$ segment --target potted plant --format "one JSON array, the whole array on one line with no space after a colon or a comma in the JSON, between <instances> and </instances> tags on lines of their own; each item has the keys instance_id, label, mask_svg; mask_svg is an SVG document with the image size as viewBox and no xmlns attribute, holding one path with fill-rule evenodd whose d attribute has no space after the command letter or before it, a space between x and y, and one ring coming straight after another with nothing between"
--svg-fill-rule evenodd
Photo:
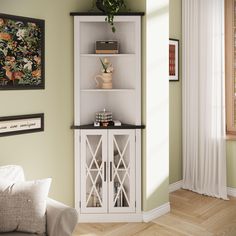
<instances>
[{"instance_id":1,"label":"potted plant","mask_svg":"<svg viewBox=\"0 0 236 236\"><path fill-rule=\"evenodd\" d=\"M126 6L124 0L96 0L96 4L97 8L103 12L108 16L105 18L106 22L111 25L112 31L114 33L116 31L113 20L114 20L114 15L118 13L122 8L126 8Z\"/></svg>"}]
</instances>

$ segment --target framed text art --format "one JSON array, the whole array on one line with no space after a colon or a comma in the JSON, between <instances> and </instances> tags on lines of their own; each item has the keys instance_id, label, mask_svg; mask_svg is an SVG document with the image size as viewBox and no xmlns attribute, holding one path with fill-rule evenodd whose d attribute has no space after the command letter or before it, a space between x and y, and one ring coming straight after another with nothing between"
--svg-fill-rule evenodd
<instances>
[{"instance_id":1,"label":"framed text art","mask_svg":"<svg viewBox=\"0 0 236 236\"><path fill-rule=\"evenodd\" d=\"M0 89L3 90L34 89L44 89L45 85L45 64L44 60L45 40L45 24L44 20L8 15L4 14L0 14Z\"/></svg>"},{"instance_id":2,"label":"framed text art","mask_svg":"<svg viewBox=\"0 0 236 236\"><path fill-rule=\"evenodd\" d=\"M170 39L169 42L169 81L179 81L179 62L179 40L174 39Z\"/></svg>"},{"instance_id":3,"label":"framed text art","mask_svg":"<svg viewBox=\"0 0 236 236\"><path fill-rule=\"evenodd\" d=\"M37 132L44 131L44 114L40 113L41 114L24 115L16 116L0 117L0 136L5 136L21 134L28 133L32 133Z\"/></svg>"}]
</instances>

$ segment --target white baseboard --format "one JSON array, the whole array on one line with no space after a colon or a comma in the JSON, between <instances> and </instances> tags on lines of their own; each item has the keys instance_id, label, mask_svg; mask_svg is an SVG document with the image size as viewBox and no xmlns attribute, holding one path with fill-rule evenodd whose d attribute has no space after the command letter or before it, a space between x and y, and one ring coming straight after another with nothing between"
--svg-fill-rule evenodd
<instances>
[{"instance_id":1,"label":"white baseboard","mask_svg":"<svg viewBox=\"0 0 236 236\"><path fill-rule=\"evenodd\" d=\"M183 184L183 182L181 179L180 181L173 183L169 185L169 193L176 191L182 188ZM227 187L227 193L229 196L236 197L236 188Z\"/></svg>"},{"instance_id":2,"label":"white baseboard","mask_svg":"<svg viewBox=\"0 0 236 236\"><path fill-rule=\"evenodd\" d=\"M161 205L161 206L149 211L145 212L143 212L143 221L145 222L149 222L163 215L168 213L169 211L170 213L170 204L168 201L168 203Z\"/></svg>"},{"instance_id":3,"label":"white baseboard","mask_svg":"<svg viewBox=\"0 0 236 236\"><path fill-rule=\"evenodd\" d=\"M176 191L182 188L183 184L183 182L181 179L180 181L173 183L169 185L169 193Z\"/></svg>"},{"instance_id":4,"label":"white baseboard","mask_svg":"<svg viewBox=\"0 0 236 236\"><path fill-rule=\"evenodd\" d=\"M227 187L227 192L229 196L236 197L236 188Z\"/></svg>"}]
</instances>

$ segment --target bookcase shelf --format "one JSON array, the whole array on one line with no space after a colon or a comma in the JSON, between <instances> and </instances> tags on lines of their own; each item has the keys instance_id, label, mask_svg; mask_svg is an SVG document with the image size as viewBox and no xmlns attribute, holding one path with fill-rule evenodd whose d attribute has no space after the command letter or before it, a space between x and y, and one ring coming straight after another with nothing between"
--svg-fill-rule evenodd
<instances>
[{"instance_id":1,"label":"bookcase shelf","mask_svg":"<svg viewBox=\"0 0 236 236\"><path fill-rule=\"evenodd\" d=\"M80 222L90 222L97 221L98 217L110 222L122 219L133 221L141 221L142 219L137 217L141 214L141 129L145 128L141 123L141 14L126 15L128 14L114 16L114 21L116 29L116 34L112 33L110 26L104 21L104 15L88 15L72 13L74 17L74 53L75 57L74 64L74 125L70 127L74 130L75 136L75 205L78 212ZM102 89L96 87L95 77L101 74L102 66L100 60L106 58L111 62L114 69L112 76L112 89ZM105 109L112 112L112 119L121 121L121 126L95 127L93 124L96 113ZM95 54L95 42L98 40L114 40L119 42L119 54Z\"/></svg>"},{"instance_id":2,"label":"bookcase shelf","mask_svg":"<svg viewBox=\"0 0 236 236\"><path fill-rule=\"evenodd\" d=\"M81 89L81 92L104 92L102 93L111 92L135 92L135 89Z\"/></svg>"},{"instance_id":3,"label":"bookcase shelf","mask_svg":"<svg viewBox=\"0 0 236 236\"><path fill-rule=\"evenodd\" d=\"M79 126L73 125L72 124L71 129L76 129L80 130L85 129L104 129L102 130L111 129L145 129L145 126L143 125L135 125L127 124L123 124L120 126L106 126L108 127L99 126L97 127L92 124L86 124L88 125L83 125Z\"/></svg>"},{"instance_id":4,"label":"bookcase shelf","mask_svg":"<svg viewBox=\"0 0 236 236\"><path fill-rule=\"evenodd\" d=\"M80 57L135 57L135 54L134 53L130 54L99 54L87 53L89 54L84 53L80 55L82 56Z\"/></svg>"}]
</instances>

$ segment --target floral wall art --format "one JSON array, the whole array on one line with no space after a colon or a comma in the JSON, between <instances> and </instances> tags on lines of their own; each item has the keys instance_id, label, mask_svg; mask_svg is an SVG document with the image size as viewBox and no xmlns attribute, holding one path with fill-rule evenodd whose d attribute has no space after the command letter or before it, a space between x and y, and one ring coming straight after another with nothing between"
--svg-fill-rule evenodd
<instances>
[{"instance_id":1,"label":"floral wall art","mask_svg":"<svg viewBox=\"0 0 236 236\"><path fill-rule=\"evenodd\" d=\"M45 84L44 77L44 24L45 24L43 20L34 19L30 18L14 16L4 14L0 14L0 90L11 89L44 89Z\"/></svg>"}]
</instances>

